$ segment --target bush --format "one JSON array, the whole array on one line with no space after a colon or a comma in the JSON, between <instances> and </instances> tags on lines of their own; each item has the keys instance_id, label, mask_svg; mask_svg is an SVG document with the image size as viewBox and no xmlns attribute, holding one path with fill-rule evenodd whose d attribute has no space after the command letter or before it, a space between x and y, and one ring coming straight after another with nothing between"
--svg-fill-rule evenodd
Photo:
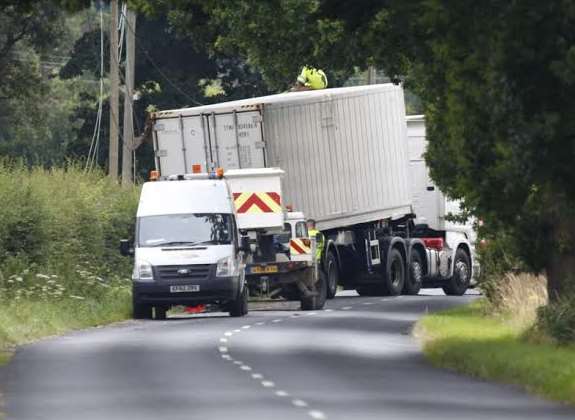
<instances>
[{"instance_id":1,"label":"bush","mask_svg":"<svg viewBox=\"0 0 575 420\"><path fill-rule=\"evenodd\" d=\"M131 267L130 261L118 254L119 239L133 236L134 219L139 195L138 188L123 188L100 171L88 173L73 163L64 168L47 170L40 167L29 169L21 164L4 160L0 162L0 199L3 204L0 208L0 300L9 301L21 299L45 300L64 299L73 296L98 298L111 288L127 288Z\"/></svg>"},{"instance_id":2,"label":"bush","mask_svg":"<svg viewBox=\"0 0 575 420\"><path fill-rule=\"evenodd\" d=\"M557 302L550 303L549 305L539 308L536 330L547 334L562 344L575 343L575 297L571 296L562 299Z\"/></svg>"}]
</instances>

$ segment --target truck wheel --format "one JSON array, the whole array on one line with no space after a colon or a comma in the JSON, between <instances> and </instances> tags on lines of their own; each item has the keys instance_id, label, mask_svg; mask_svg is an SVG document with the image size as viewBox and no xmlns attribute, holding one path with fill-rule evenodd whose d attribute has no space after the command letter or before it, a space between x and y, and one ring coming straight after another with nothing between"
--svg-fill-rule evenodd
<instances>
[{"instance_id":1,"label":"truck wheel","mask_svg":"<svg viewBox=\"0 0 575 420\"><path fill-rule=\"evenodd\" d=\"M337 292L337 288L339 281L339 271L336 257L333 252L329 252L327 256L326 262L327 286L327 299L333 299Z\"/></svg>"},{"instance_id":2,"label":"truck wheel","mask_svg":"<svg viewBox=\"0 0 575 420\"><path fill-rule=\"evenodd\" d=\"M156 306L155 308L154 306L155 314L154 319L157 320L165 320L167 316L167 314L168 308L164 306Z\"/></svg>"},{"instance_id":3,"label":"truck wheel","mask_svg":"<svg viewBox=\"0 0 575 420\"><path fill-rule=\"evenodd\" d=\"M152 319L152 306L141 303L137 298L134 293L132 298L133 304L132 310L134 319Z\"/></svg>"},{"instance_id":4,"label":"truck wheel","mask_svg":"<svg viewBox=\"0 0 575 420\"><path fill-rule=\"evenodd\" d=\"M323 309L326 301L327 295L327 280L325 274L319 271L319 280L316 284L315 290L317 293L317 295L309 297L301 297L301 310L307 311L308 310L319 310Z\"/></svg>"},{"instance_id":5,"label":"truck wheel","mask_svg":"<svg viewBox=\"0 0 575 420\"><path fill-rule=\"evenodd\" d=\"M230 316L235 317L241 317L247 315L248 311L248 289L245 285L240 297L236 300L231 302L229 306L229 312Z\"/></svg>"},{"instance_id":6,"label":"truck wheel","mask_svg":"<svg viewBox=\"0 0 575 420\"><path fill-rule=\"evenodd\" d=\"M410 257L409 272L405 282L403 293L407 295L417 295L422 287L424 272L422 259L420 253L417 251L413 251Z\"/></svg>"},{"instance_id":7,"label":"truck wheel","mask_svg":"<svg viewBox=\"0 0 575 420\"><path fill-rule=\"evenodd\" d=\"M466 251L459 247L456 252L454 260L454 268L453 275L449 280L447 285L443 287L443 289L446 295L460 296L464 294L470 285L471 273L471 268L470 259Z\"/></svg>"},{"instance_id":8,"label":"truck wheel","mask_svg":"<svg viewBox=\"0 0 575 420\"><path fill-rule=\"evenodd\" d=\"M392 249L387 263L387 270L382 289L384 295L396 296L402 293L405 281L405 266L403 258L398 249Z\"/></svg>"}]
</instances>

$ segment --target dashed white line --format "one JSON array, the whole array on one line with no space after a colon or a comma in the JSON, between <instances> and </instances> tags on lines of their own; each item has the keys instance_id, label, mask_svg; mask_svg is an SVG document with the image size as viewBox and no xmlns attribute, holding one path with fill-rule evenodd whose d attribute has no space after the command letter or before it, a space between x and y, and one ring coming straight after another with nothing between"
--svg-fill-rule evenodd
<instances>
[{"instance_id":1,"label":"dashed white line","mask_svg":"<svg viewBox=\"0 0 575 420\"><path fill-rule=\"evenodd\" d=\"M309 316L315 315L318 313L314 312L311 312L306 314Z\"/></svg>"},{"instance_id":2,"label":"dashed white line","mask_svg":"<svg viewBox=\"0 0 575 420\"><path fill-rule=\"evenodd\" d=\"M251 375L253 379L262 379L263 377L263 375L258 373L255 373Z\"/></svg>"},{"instance_id":3,"label":"dashed white line","mask_svg":"<svg viewBox=\"0 0 575 420\"><path fill-rule=\"evenodd\" d=\"M371 302L364 302L363 305L372 305L375 303Z\"/></svg>"},{"instance_id":4,"label":"dashed white line","mask_svg":"<svg viewBox=\"0 0 575 420\"><path fill-rule=\"evenodd\" d=\"M333 309L324 309L324 312L333 312Z\"/></svg>"},{"instance_id":5,"label":"dashed white line","mask_svg":"<svg viewBox=\"0 0 575 420\"><path fill-rule=\"evenodd\" d=\"M270 388L275 387L275 383L271 381L262 381L261 383L263 387Z\"/></svg>"},{"instance_id":6,"label":"dashed white line","mask_svg":"<svg viewBox=\"0 0 575 420\"><path fill-rule=\"evenodd\" d=\"M321 420L327 419L327 418L323 412L315 410L312 410L308 412L308 414L311 418Z\"/></svg>"},{"instance_id":7,"label":"dashed white line","mask_svg":"<svg viewBox=\"0 0 575 420\"><path fill-rule=\"evenodd\" d=\"M242 331L240 329L236 329L232 331L236 333L238 333Z\"/></svg>"},{"instance_id":8,"label":"dashed white line","mask_svg":"<svg viewBox=\"0 0 575 420\"><path fill-rule=\"evenodd\" d=\"M281 397L286 397L290 395L285 391L281 390L280 390L279 390L275 392L275 395Z\"/></svg>"},{"instance_id":9,"label":"dashed white line","mask_svg":"<svg viewBox=\"0 0 575 420\"><path fill-rule=\"evenodd\" d=\"M252 327L250 325L246 325L241 327L243 328L241 329L248 329Z\"/></svg>"},{"instance_id":10,"label":"dashed white line","mask_svg":"<svg viewBox=\"0 0 575 420\"><path fill-rule=\"evenodd\" d=\"M224 335L228 337L232 336L233 334L233 332L227 331L229 332L225 332Z\"/></svg>"},{"instance_id":11,"label":"dashed white line","mask_svg":"<svg viewBox=\"0 0 575 420\"><path fill-rule=\"evenodd\" d=\"M221 355L222 359L227 360L232 360L231 356L227 354L223 354Z\"/></svg>"},{"instance_id":12,"label":"dashed white line","mask_svg":"<svg viewBox=\"0 0 575 420\"><path fill-rule=\"evenodd\" d=\"M307 407L308 405L308 403L300 399L294 399L293 401L292 399L292 404L297 407Z\"/></svg>"},{"instance_id":13,"label":"dashed white line","mask_svg":"<svg viewBox=\"0 0 575 420\"><path fill-rule=\"evenodd\" d=\"M258 322L254 325L260 326L264 325L264 322Z\"/></svg>"},{"instance_id":14,"label":"dashed white line","mask_svg":"<svg viewBox=\"0 0 575 420\"><path fill-rule=\"evenodd\" d=\"M226 338L220 338L220 339L219 341L223 343L227 343L228 341L228 339Z\"/></svg>"},{"instance_id":15,"label":"dashed white line","mask_svg":"<svg viewBox=\"0 0 575 420\"><path fill-rule=\"evenodd\" d=\"M241 365L244 363L240 361L234 361L233 363L237 365Z\"/></svg>"},{"instance_id":16,"label":"dashed white line","mask_svg":"<svg viewBox=\"0 0 575 420\"><path fill-rule=\"evenodd\" d=\"M345 310L349 310L353 308L350 306L345 306L347 307L343 307L340 309Z\"/></svg>"},{"instance_id":17,"label":"dashed white line","mask_svg":"<svg viewBox=\"0 0 575 420\"><path fill-rule=\"evenodd\" d=\"M282 319L276 319L271 322L276 323L282 322Z\"/></svg>"},{"instance_id":18,"label":"dashed white line","mask_svg":"<svg viewBox=\"0 0 575 420\"><path fill-rule=\"evenodd\" d=\"M241 367L240 365L240 369L246 371L251 371L252 369L251 367L246 365L242 365Z\"/></svg>"},{"instance_id":19,"label":"dashed white line","mask_svg":"<svg viewBox=\"0 0 575 420\"><path fill-rule=\"evenodd\" d=\"M224 346L220 346L219 348L218 346L218 350L222 353L226 353L228 352L228 348Z\"/></svg>"}]
</instances>

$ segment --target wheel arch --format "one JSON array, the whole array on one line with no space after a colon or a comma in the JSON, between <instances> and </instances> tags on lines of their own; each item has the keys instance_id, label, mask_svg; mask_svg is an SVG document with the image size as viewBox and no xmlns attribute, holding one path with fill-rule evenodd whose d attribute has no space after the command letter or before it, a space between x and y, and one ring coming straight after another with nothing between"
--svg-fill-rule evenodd
<instances>
[{"instance_id":1,"label":"wheel arch","mask_svg":"<svg viewBox=\"0 0 575 420\"><path fill-rule=\"evenodd\" d=\"M429 266L427 254L424 242L420 239L412 239L409 244L407 264L409 269L409 262L411 258L412 253L418 253L422 261L423 266L424 270L424 275L429 275Z\"/></svg>"}]
</instances>

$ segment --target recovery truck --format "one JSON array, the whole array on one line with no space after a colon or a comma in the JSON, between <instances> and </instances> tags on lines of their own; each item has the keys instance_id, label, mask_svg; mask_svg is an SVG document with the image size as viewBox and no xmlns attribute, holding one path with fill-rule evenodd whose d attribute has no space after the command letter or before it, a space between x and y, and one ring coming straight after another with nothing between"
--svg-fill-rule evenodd
<instances>
[{"instance_id":1,"label":"recovery truck","mask_svg":"<svg viewBox=\"0 0 575 420\"><path fill-rule=\"evenodd\" d=\"M204 106L156 112L152 116L156 169L163 173L209 170L220 166L226 169L280 167L285 170L284 199L314 219L325 238L321 266L327 277L328 298L334 297L338 285L355 290L362 295L380 295L417 294L422 286L442 288L448 295L461 295L468 289L473 270L473 258L470 245L464 232L438 229L416 222L410 187L410 172L403 91L400 85L384 84L288 93Z\"/></svg>"},{"instance_id":2,"label":"recovery truck","mask_svg":"<svg viewBox=\"0 0 575 420\"><path fill-rule=\"evenodd\" d=\"M121 241L121 253L134 256L133 287L133 313L135 318L149 318L164 319L171 306L205 306L208 311L225 310L232 316L242 316L248 313L248 296L250 291L280 294L301 301L302 310L321 309L325 303L327 286L325 278L320 276L312 253L314 245L308 236L303 213L287 213L281 205L281 178L284 173L281 169L264 168L223 171L219 169L211 173L177 174L161 177L155 172L151 181L143 185L137 212L136 237L133 242L126 240Z\"/></svg>"}]
</instances>

